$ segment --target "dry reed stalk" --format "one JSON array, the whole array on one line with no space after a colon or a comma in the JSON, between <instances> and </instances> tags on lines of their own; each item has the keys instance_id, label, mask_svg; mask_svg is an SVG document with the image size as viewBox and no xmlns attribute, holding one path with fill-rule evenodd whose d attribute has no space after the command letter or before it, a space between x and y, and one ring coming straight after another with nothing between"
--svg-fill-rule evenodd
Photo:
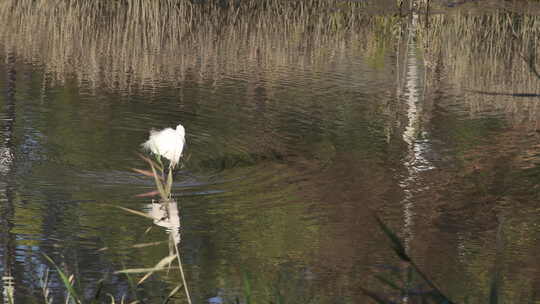
<instances>
[{"instance_id":1,"label":"dry reed stalk","mask_svg":"<svg viewBox=\"0 0 540 304\"><path fill-rule=\"evenodd\" d=\"M221 74L254 70L253 65L285 65L295 61L290 51L310 45L312 60L324 60L324 53L347 35L360 29L346 28L352 24L357 24L359 4L348 4L344 6L340 1L321 2L312 0L300 3L284 1L242 1L239 6L230 5L227 9L222 9L214 0L204 5L197 5L187 1L146 1L138 0L116 1L94 1L64 0L51 5L50 1L8 0L1 3L0 15L5 25L0 33L5 48L14 49L21 57L33 62L43 62L46 70L60 83L73 76L80 81L85 81L95 88L109 86L111 90L131 91L138 88L156 88L157 84L169 81L173 83L180 79L184 79L189 70L200 70L198 79L219 79ZM238 54L229 50L251 51L247 54L250 59L265 57L263 61L243 61L238 59ZM335 6L342 7L339 11L335 11Z\"/></svg>"},{"instance_id":2,"label":"dry reed stalk","mask_svg":"<svg viewBox=\"0 0 540 304\"><path fill-rule=\"evenodd\" d=\"M428 61L429 67L433 70L438 66L447 72L452 82L458 84L462 89L481 92L490 92L495 94L475 94L467 96L472 112L484 112L491 107L502 109L517 118L515 110L533 102L535 93L540 95L540 78L535 75L527 61L531 58L539 58L540 50L530 47L537 44L540 36L540 17L525 16L501 12L490 15L472 15L468 14L433 17L429 28L422 30L421 37L430 43L424 46L425 57ZM512 94L529 93L533 94L530 98L525 97L521 98L511 98Z\"/></svg>"}]
</instances>

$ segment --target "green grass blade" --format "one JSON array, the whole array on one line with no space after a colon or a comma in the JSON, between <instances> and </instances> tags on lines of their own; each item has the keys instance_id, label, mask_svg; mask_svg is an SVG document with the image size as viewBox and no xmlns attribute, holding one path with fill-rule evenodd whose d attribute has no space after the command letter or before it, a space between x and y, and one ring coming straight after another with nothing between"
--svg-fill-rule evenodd
<instances>
[{"instance_id":1,"label":"green grass blade","mask_svg":"<svg viewBox=\"0 0 540 304\"><path fill-rule=\"evenodd\" d=\"M137 288L135 281L134 283L134 279L129 273L125 273L126 279L127 277L129 287L133 297L136 299L138 299Z\"/></svg>"},{"instance_id":2,"label":"green grass blade","mask_svg":"<svg viewBox=\"0 0 540 304\"><path fill-rule=\"evenodd\" d=\"M375 218L381 229L390 240L392 244L392 247L397 255L404 261L409 262L411 261L410 257L408 256L404 247L400 239L377 215L375 215Z\"/></svg>"},{"instance_id":3,"label":"green grass blade","mask_svg":"<svg viewBox=\"0 0 540 304\"><path fill-rule=\"evenodd\" d=\"M80 297L78 295L76 291L71 283L69 279L50 257L43 253L42 254L56 269L62 281L68 292L68 298L70 295L74 299L76 303L81 303Z\"/></svg>"},{"instance_id":4,"label":"green grass blade","mask_svg":"<svg viewBox=\"0 0 540 304\"><path fill-rule=\"evenodd\" d=\"M172 290L164 301L163 304L167 304L170 300L183 286L183 284L181 284L177 286Z\"/></svg>"},{"instance_id":5,"label":"green grass blade","mask_svg":"<svg viewBox=\"0 0 540 304\"><path fill-rule=\"evenodd\" d=\"M383 277L383 276L375 274L374 276L380 281L384 284L394 289L398 290L403 291L403 288L402 288L395 283L388 279Z\"/></svg>"},{"instance_id":6,"label":"green grass blade","mask_svg":"<svg viewBox=\"0 0 540 304\"><path fill-rule=\"evenodd\" d=\"M103 282L104 281L103 279L99 281L97 289L91 302L90 302L91 304L95 303L99 303L98 299L99 299L102 290L104 285Z\"/></svg>"},{"instance_id":7,"label":"green grass blade","mask_svg":"<svg viewBox=\"0 0 540 304\"><path fill-rule=\"evenodd\" d=\"M243 278L244 287L244 291L245 303L247 304L251 304L252 291L251 278L251 277L249 273L250 272L244 271Z\"/></svg>"},{"instance_id":8,"label":"green grass blade","mask_svg":"<svg viewBox=\"0 0 540 304\"><path fill-rule=\"evenodd\" d=\"M443 299L445 303L451 304L453 303L449 298L444 295L440 289L436 286L434 282L429 279L414 262L408 255L400 239L380 218L375 214L374 216L381 229L390 240L395 253L402 260L409 263L415 273L419 275L434 291L439 299ZM409 275L409 280L412 280L412 271Z\"/></svg>"},{"instance_id":9,"label":"green grass blade","mask_svg":"<svg viewBox=\"0 0 540 304\"><path fill-rule=\"evenodd\" d=\"M154 178L158 192L159 192L161 197L163 200L167 200L168 198L168 196L166 192L162 183L158 177L156 170L152 164L151 167L151 168L154 175Z\"/></svg>"},{"instance_id":10,"label":"green grass blade","mask_svg":"<svg viewBox=\"0 0 540 304\"><path fill-rule=\"evenodd\" d=\"M165 193L169 199L171 196L171 192L173 180L172 171L172 169L170 169L168 173L168 175L167 180L165 188Z\"/></svg>"},{"instance_id":11,"label":"green grass blade","mask_svg":"<svg viewBox=\"0 0 540 304\"><path fill-rule=\"evenodd\" d=\"M492 304L498 304L499 300L498 299L499 289L498 274L496 271L492 278L490 286L489 297L489 303Z\"/></svg>"}]
</instances>

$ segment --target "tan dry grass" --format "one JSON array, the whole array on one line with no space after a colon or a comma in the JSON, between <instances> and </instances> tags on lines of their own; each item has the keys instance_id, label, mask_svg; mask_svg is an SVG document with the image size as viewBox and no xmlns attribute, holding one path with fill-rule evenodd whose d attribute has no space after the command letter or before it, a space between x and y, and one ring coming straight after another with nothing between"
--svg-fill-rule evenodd
<instances>
[{"instance_id":1,"label":"tan dry grass","mask_svg":"<svg viewBox=\"0 0 540 304\"><path fill-rule=\"evenodd\" d=\"M0 35L4 52L13 52L30 62L42 64L46 71L61 83L73 75L77 80L87 82L94 87L106 86L128 92L139 87L155 87L167 80L170 84L184 80L188 71L198 71L191 76L201 80L219 81L220 75L235 73L252 73L256 67L283 66L299 60L295 54L303 53L306 60L323 62L329 52L339 52L345 35L358 34L368 20L360 15L361 4L338 1L240 1L241 5L222 9L218 4L197 5L190 2L173 0L153 1L132 0L126 1L85 1L71 0L55 1L7 0L0 3L0 18L3 24Z\"/></svg>"},{"instance_id":2,"label":"tan dry grass","mask_svg":"<svg viewBox=\"0 0 540 304\"><path fill-rule=\"evenodd\" d=\"M448 15L431 16L429 27L422 27L421 34L427 71L427 89L436 90L441 77L445 77L458 92L470 92L464 96L471 114L499 111L506 113L510 121L517 126L525 123L531 132L540 128L540 113L538 106L540 92L540 77L534 73L540 69L540 49L536 47L540 41L540 17L502 11L482 15L463 13ZM532 94L529 97L519 94ZM531 59L536 62L531 65Z\"/></svg>"}]
</instances>

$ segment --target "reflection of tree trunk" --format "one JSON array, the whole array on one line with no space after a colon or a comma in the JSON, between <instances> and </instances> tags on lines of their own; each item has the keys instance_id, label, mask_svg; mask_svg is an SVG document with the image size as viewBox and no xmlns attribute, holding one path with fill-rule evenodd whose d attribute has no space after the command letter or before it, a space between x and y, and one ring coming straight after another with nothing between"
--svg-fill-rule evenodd
<instances>
[{"instance_id":1,"label":"reflection of tree trunk","mask_svg":"<svg viewBox=\"0 0 540 304\"><path fill-rule=\"evenodd\" d=\"M404 199L401 201L404 209L404 231L405 245L407 246L412 238L412 234L414 197L413 196L415 191L414 187L417 178L418 152L419 152L417 140L420 127L421 99L419 89L420 78L418 66L417 53L416 32L418 21L418 16L415 12L412 17L407 34L406 49L404 56L405 90L403 94L406 110L406 118L407 122L402 134L403 141L406 142L407 154L403 164L407 171L400 182L400 185L404 191Z\"/></svg>"},{"instance_id":2,"label":"reflection of tree trunk","mask_svg":"<svg viewBox=\"0 0 540 304\"><path fill-rule=\"evenodd\" d=\"M3 282L3 287L4 303L9 303L8 296L12 297L14 290L14 282L13 273L15 257L15 239L11 231L13 227L14 207L14 197L15 197L13 181L14 177L10 176L13 168L12 156L13 140L13 132L15 120L15 103L16 81L15 56L11 53L8 53L7 58L7 95L5 107L5 114L4 118L5 124L3 127L4 144L0 147L0 164L1 168L0 172L7 176L7 182L0 185L0 190L3 194L1 198L2 202L0 216L0 224L2 228L2 253L3 251L2 263L4 267L2 276Z\"/></svg>"},{"instance_id":3,"label":"reflection of tree trunk","mask_svg":"<svg viewBox=\"0 0 540 304\"><path fill-rule=\"evenodd\" d=\"M398 131L402 134L400 141L405 144L402 165L405 170L399 177L399 185L404 193L401 201L403 221L402 237L406 248L408 251L415 236L415 221L419 202L425 189L426 182L423 177L423 172L434 168L428 157L431 149L431 143L423 127L424 123L423 118L427 117L425 112L430 110L425 107L425 98L423 90L423 63L419 58L417 37L416 35L419 24L419 15L417 11L412 9L417 7L413 0L411 4L412 15L404 36L404 52L398 63L398 72L397 95L401 103L402 118L403 122L399 125L405 126ZM411 301L406 294L402 301L405 303ZM404 276L409 265L405 263L403 271Z\"/></svg>"}]
</instances>

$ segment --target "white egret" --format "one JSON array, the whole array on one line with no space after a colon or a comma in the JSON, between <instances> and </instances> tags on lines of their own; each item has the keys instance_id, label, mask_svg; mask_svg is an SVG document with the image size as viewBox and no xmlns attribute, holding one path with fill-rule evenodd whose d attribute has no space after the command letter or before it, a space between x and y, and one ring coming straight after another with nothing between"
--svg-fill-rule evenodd
<instances>
[{"instance_id":1,"label":"white egret","mask_svg":"<svg viewBox=\"0 0 540 304\"><path fill-rule=\"evenodd\" d=\"M185 128L180 124L175 128L177 129L167 128L159 131L151 129L149 138L146 142L142 144L143 148L150 151L156 155L163 157L169 160L170 162L169 168L173 168L177 165L182 154L185 142Z\"/></svg>"}]
</instances>

